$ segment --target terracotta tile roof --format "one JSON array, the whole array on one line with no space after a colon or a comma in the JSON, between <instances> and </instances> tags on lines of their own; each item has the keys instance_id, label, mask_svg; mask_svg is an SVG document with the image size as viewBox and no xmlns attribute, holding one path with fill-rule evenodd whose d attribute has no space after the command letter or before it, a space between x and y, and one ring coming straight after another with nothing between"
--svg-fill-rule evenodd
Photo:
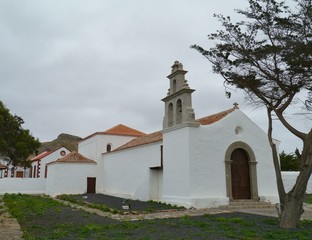
<instances>
[{"instance_id":1,"label":"terracotta tile roof","mask_svg":"<svg viewBox=\"0 0 312 240\"><path fill-rule=\"evenodd\" d=\"M40 154L31 159L31 161L36 161L41 159L52 153L52 151L45 151Z\"/></svg>"},{"instance_id":2,"label":"terracotta tile roof","mask_svg":"<svg viewBox=\"0 0 312 240\"><path fill-rule=\"evenodd\" d=\"M142 136L146 134L135 129L129 127L122 124L119 124L109 129L104 132L105 134L118 135L135 136Z\"/></svg>"},{"instance_id":3,"label":"terracotta tile roof","mask_svg":"<svg viewBox=\"0 0 312 240\"><path fill-rule=\"evenodd\" d=\"M47 164L47 165L51 164L60 163L91 163L96 164L96 162L92 160L87 158L80 154L74 151L57 160Z\"/></svg>"},{"instance_id":4,"label":"terracotta tile roof","mask_svg":"<svg viewBox=\"0 0 312 240\"><path fill-rule=\"evenodd\" d=\"M140 137L145 135L146 134L142 132L124 125L123 124L119 124L103 132L97 132L90 135L81 140L82 141L92 137L96 135L114 135L127 136Z\"/></svg>"},{"instance_id":5,"label":"terracotta tile roof","mask_svg":"<svg viewBox=\"0 0 312 240\"><path fill-rule=\"evenodd\" d=\"M143 145L160 141L162 141L162 136L163 136L161 132L160 131L145 135L141 137L134 139L131 141L119 147L114 150L115 151L121 150L134 147L137 146Z\"/></svg>"},{"instance_id":6,"label":"terracotta tile roof","mask_svg":"<svg viewBox=\"0 0 312 240\"><path fill-rule=\"evenodd\" d=\"M70 150L63 146L60 147L52 151L45 151L36 156L31 159L31 161L36 161L40 160L45 157L49 155L54 152L58 151L59 149L64 148L68 150L69 152Z\"/></svg>"},{"instance_id":7,"label":"terracotta tile roof","mask_svg":"<svg viewBox=\"0 0 312 240\"><path fill-rule=\"evenodd\" d=\"M114 151L116 151L130 148L143 145L160 141L162 141L163 137L161 131L157 131L159 132L156 132L139 137L115 149ZM237 105L236 104L233 108L205 117L195 120L202 125L207 125L212 124L220 120L225 117L236 109L238 109Z\"/></svg>"},{"instance_id":8,"label":"terracotta tile roof","mask_svg":"<svg viewBox=\"0 0 312 240\"><path fill-rule=\"evenodd\" d=\"M7 166L3 164L0 163L0 169L7 169Z\"/></svg>"},{"instance_id":9,"label":"terracotta tile roof","mask_svg":"<svg viewBox=\"0 0 312 240\"><path fill-rule=\"evenodd\" d=\"M235 105L234 107L225 111L220 112L209 116L198 119L196 121L202 125L209 125L214 123L220 120L232 112L236 109L238 108Z\"/></svg>"}]
</instances>

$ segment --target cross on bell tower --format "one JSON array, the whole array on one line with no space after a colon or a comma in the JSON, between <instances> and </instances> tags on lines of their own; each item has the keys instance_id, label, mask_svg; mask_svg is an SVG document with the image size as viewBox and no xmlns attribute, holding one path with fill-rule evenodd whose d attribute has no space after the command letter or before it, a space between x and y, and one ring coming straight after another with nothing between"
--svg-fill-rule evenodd
<instances>
[{"instance_id":1,"label":"cross on bell tower","mask_svg":"<svg viewBox=\"0 0 312 240\"><path fill-rule=\"evenodd\" d=\"M163 122L163 129L175 126L183 123L190 122L195 122L195 115L194 111L192 107L192 98L191 94L196 90L190 88L185 77L186 72L183 68L183 65L179 61L175 61L172 67L171 74L167 77L170 81L170 87L168 90L167 96L161 100L165 103L165 114Z\"/></svg>"}]
</instances>

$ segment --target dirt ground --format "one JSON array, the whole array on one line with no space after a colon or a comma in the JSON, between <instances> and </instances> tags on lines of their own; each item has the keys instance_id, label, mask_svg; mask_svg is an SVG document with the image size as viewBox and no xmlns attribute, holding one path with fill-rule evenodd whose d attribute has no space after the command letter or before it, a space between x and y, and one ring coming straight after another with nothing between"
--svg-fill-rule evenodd
<instances>
[{"instance_id":1,"label":"dirt ground","mask_svg":"<svg viewBox=\"0 0 312 240\"><path fill-rule=\"evenodd\" d=\"M186 209L182 210L172 209L168 206L152 203L152 207L156 212L144 214L137 213L124 215L116 214L107 215L106 213L98 214L94 209L82 208L83 212L74 205L63 205L56 210L49 210L42 216L29 216L26 221L20 222L20 224L23 228L32 229L27 233L31 236L37 236L33 239L44 239L47 234L57 234L54 232L66 232L66 238L54 238L57 239L115 239L116 233L122 239L228 239L234 239L223 235L227 227L239 228L243 227L242 223L234 222L241 218L245 219L243 224L254 223L254 231L264 231L269 233L276 231L276 211L274 207L261 209ZM77 195L77 198L81 198L91 203L104 204L117 209L121 209L125 199L99 194L88 194L87 197L82 195ZM131 200L127 202L130 204L131 211L144 211L151 208L151 203ZM1 235L0 239L20 239L21 232L7 232L10 236ZM305 213L303 218L308 219L312 219L312 205L305 204ZM92 235L92 231L87 229L90 224L94 224L98 228L103 228L103 230L98 230L100 237ZM86 231L86 238L81 238L82 233L75 230L70 230L71 226L78 227L79 231ZM231 219L234 221L228 226L223 223L221 219ZM8 229L8 225L4 222L0 229ZM211 228L214 231L208 232Z\"/></svg>"}]
</instances>

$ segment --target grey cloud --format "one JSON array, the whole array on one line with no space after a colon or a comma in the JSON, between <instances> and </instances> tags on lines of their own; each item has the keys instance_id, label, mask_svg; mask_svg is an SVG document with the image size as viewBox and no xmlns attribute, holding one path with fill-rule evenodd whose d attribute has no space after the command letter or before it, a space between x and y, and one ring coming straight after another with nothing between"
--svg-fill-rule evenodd
<instances>
[{"instance_id":1,"label":"grey cloud","mask_svg":"<svg viewBox=\"0 0 312 240\"><path fill-rule=\"evenodd\" d=\"M110 1L96 0L92 1L80 0L54 1L50 0L38 1L33 0L17 1L0 1L0 99L14 112L25 119L25 127L30 129L35 137L39 137L42 141L53 140L61 131L84 137L96 131L102 131L119 123L123 123L146 132L160 130L162 126L163 110L162 98L166 95L169 83L166 77L170 72L170 68L175 60L181 61L189 72L186 77L191 87L197 90L193 95L193 105L197 118L230 108L235 101L239 102L243 110L265 130L265 116L261 113L254 115L249 106L245 104L241 92L236 92L231 99L225 98L222 79L212 73L210 64L197 52L188 47L192 44L199 44L208 47L213 45L206 40L207 34L221 27L212 16L213 13L223 13L227 15L234 15L233 8L245 8L246 1L169 0L148 1L142 0L126 1L120 0ZM279 130L278 135L283 137L283 131Z\"/></svg>"}]
</instances>

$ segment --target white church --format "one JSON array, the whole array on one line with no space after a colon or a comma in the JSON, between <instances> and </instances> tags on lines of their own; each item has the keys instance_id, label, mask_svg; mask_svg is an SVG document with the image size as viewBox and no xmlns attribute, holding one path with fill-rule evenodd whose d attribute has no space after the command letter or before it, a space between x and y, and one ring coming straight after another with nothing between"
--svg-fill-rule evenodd
<instances>
[{"instance_id":1,"label":"white church","mask_svg":"<svg viewBox=\"0 0 312 240\"><path fill-rule=\"evenodd\" d=\"M229 204L230 200L247 199L275 203L279 201L271 152L266 133L262 130L243 113L236 104L230 109L199 119L195 119L195 112L192 105L192 94L195 90L190 88L184 76L188 72L183 69L182 64L177 61L173 64L169 77L170 87L166 96L162 99L165 108L163 122L163 127L160 131L149 134L144 133L121 124L102 132L97 132L85 138L79 142L78 153L74 152L70 153L63 149L63 156L58 156L58 160L45 163L45 172L40 174L46 178L46 192L53 196L60 194L81 193L100 193L132 199L161 201L188 207L200 208L215 207Z\"/></svg>"},{"instance_id":2,"label":"white church","mask_svg":"<svg viewBox=\"0 0 312 240\"><path fill-rule=\"evenodd\" d=\"M190 88L184 76L188 72L183 69L182 64L177 61L173 64L169 77L170 87L167 95L162 99L165 107L163 123L163 129L157 132L147 134L120 124L103 132L97 132L85 138L79 142L78 153L73 152L47 164L45 176L47 193L53 196L65 193L100 193L132 199L160 201L189 207L202 208L226 205L232 200L241 199L249 199L274 203L278 202L278 196L271 152L266 133L262 130L243 113L239 109L236 104L230 109L199 119L195 119L195 112L192 105L192 94L195 90Z\"/></svg>"}]
</instances>

